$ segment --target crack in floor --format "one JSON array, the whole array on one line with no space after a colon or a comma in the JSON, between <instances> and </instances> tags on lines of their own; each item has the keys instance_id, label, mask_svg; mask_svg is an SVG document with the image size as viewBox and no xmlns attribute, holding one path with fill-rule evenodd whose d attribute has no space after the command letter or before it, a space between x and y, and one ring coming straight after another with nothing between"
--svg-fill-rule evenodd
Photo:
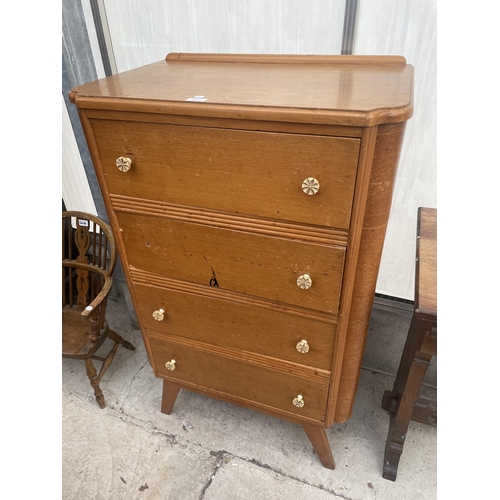
<instances>
[{"instance_id":1,"label":"crack in floor","mask_svg":"<svg viewBox=\"0 0 500 500\"><path fill-rule=\"evenodd\" d=\"M123 400L122 404L119 411L123 411L123 407L130 394L132 387L133 384L135 380L139 374L149 362L149 360L146 360L145 362L134 375L129 385L129 389L126 395Z\"/></svg>"},{"instance_id":2,"label":"crack in floor","mask_svg":"<svg viewBox=\"0 0 500 500\"><path fill-rule=\"evenodd\" d=\"M230 458L227 458L229 454L222 450L215 452L210 450L210 456L215 458L214 468L210 475L208 480L203 487L200 495L199 500L203 500L206 492L211 485L215 477L218 472L225 464L229 462Z\"/></svg>"},{"instance_id":3,"label":"crack in floor","mask_svg":"<svg viewBox=\"0 0 500 500\"><path fill-rule=\"evenodd\" d=\"M261 462L255 459L248 459L234 455L228 452L225 452L232 456L248 463L250 463L259 467L270 471L281 476L294 480L302 484L325 491L326 492L337 496L345 500L356 500L351 498L350 498L343 495L322 485L318 485L312 484L303 479L291 475L286 473L279 469L273 467L267 464Z\"/></svg>"},{"instance_id":4,"label":"crack in floor","mask_svg":"<svg viewBox=\"0 0 500 500\"><path fill-rule=\"evenodd\" d=\"M203 500L206 492L211 485L216 475L222 468L226 464L233 458L235 458L245 462L270 471L278 475L298 482L309 487L321 490L336 496L345 500L355 500L355 499L348 497L337 492L322 485L311 484L304 480L286 473L267 464L265 464L255 459L247 459L236 455L225 450L219 450L218 452L210 451L210 455L216 458L213 470L207 482L204 486L200 495L199 500ZM194 446L199 446L203 448L199 443Z\"/></svg>"},{"instance_id":5,"label":"crack in floor","mask_svg":"<svg viewBox=\"0 0 500 500\"><path fill-rule=\"evenodd\" d=\"M272 472L278 475L298 482L307 486L321 490L336 496L345 500L357 500L350 497L345 496L337 492L322 485L312 484L301 478L288 474L277 468L275 468L256 459L251 459L239 456L225 450L220 450L216 451L210 450L200 443L191 441L184 436L179 438L174 434L162 430L153 425L138 418L127 414L120 408L108 406L110 416L114 417L143 429L148 430L154 434L158 434L164 436L169 444L173 446L177 445L185 450L190 446L195 448L199 448L205 451L209 451L210 456L215 458L214 466L209 478L203 487L200 495L199 500L203 500L207 490L211 485L216 475L222 468L226 464L233 458L238 459L242 461ZM79 393L68 391L72 394L83 397Z\"/></svg>"}]
</instances>

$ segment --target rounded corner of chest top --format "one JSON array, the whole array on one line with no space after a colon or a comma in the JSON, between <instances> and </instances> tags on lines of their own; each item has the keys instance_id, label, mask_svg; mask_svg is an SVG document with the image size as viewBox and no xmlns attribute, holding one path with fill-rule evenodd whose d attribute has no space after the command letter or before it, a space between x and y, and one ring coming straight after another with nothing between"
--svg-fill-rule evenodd
<instances>
[{"instance_id":1,"label":"rounded corner of chest top","mask_svg":"<svg viewBox=\"0 0 500 500\"><path fill-rule=\"evenodd\" d=\"M395 108L382 108L374 110L367 115L365 125L367 127L390 124L405 123L411 119L414 113L414 109L413 102L408 103L410 104Z\"/></svg>"},{"instance_id":2,"label":"rounded corner of chest top","mask_svg":"<svg viewBox=\"0 0 500 500\"><path fill-rule=\"evenodd\" d=\"M68 98L71 103L76 105L76 101L78 94L76 91L72 90L68 93Z\"/></svg>"}]
</instances>

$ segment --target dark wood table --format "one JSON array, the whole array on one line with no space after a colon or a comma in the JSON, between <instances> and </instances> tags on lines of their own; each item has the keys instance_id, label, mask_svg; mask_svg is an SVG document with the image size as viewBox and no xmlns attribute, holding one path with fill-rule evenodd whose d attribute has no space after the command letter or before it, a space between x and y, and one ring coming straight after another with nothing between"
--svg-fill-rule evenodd
<instances>
[{"instance_id":1,"label":"dark wood table","mask_svg":"<svg viewBox=\"0 0 500 500\"><path fill-rule=\"evenodd\" d=\"M433 356L437 354L437 209L419 208L418 215L416 249L416 266L414 311L396 379L392 391L386 391L383 398L382 407L390 412L390 423L384 458L383 478L396 481L399 460L402 453L410 419L437 427L437 402L418 398L425 374Z\"/></svg>"}]
</instances>

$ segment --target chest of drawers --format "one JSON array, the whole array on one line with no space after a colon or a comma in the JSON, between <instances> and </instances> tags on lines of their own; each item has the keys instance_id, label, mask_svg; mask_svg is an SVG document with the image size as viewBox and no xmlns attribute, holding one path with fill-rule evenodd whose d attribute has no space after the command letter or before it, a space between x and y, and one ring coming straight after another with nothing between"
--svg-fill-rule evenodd
<instances>
[{"instance_id":1,"label":"chest of drawers","mask_svg":"<svg viewBox=\"0 0 500 500\"><path fill-rule=\"evenodd\" d=\"M77 106L118 247L151 365L164 382L162 412L171 413L179 388L195 391L302 424L325 468L335 467L324 429L351 417L405 124L412 114L413 68L399 56L269 56L202 54L169 54L165 60L78 87L71 91L70 100Z\"/></svg>"}]
</instances>

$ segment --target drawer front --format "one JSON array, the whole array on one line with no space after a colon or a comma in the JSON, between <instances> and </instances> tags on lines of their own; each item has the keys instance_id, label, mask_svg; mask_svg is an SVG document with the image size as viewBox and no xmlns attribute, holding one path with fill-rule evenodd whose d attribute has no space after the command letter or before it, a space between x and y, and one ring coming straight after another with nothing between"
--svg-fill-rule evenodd
<instances>
[{"instance_id":1,"label":"drawer front","mask_svg":"<svg viewBox=\"0 0 500 500\"><path fill-rule=\"evenodd\" d=\"M156 374L172 380L190 383L204 389L214 390L225 395L241 398L251 403L259 403L273 409L283 410L301 416L312 418L319 421L324 421L328 391L328 383L313 380L258 366L197 349L148 334L148 339L152 351L155 370ZM301 408L294 406L293 401L299 394L303 397L304 404ZM172 372L164 366L171 360L175 360L175 368Z\"/></svg>"},{"instance_id":2,"label":"drawer front","mask_svg":"<svg viewBox=\"0 0 500 500\"><path fill-rule=\"evenodd\" d=\"M234 291L335 314L338 309L345 250L341 247L331 247L266 236L187 223L165 218L118 212L118 218L129 265L133 267L168 277L206 285L216 285L222 289ZM307 274L311 278L312 284L309 289L300 289L296 279Z\"/></svg>"},{"instance_id":3,"label":"drawer front","mask_svg":"<svg viewBox=\"0 0 500 500\"><path fill-rule=\"evenodd\" d=\"M108 190L112 193L160 201L282 220L287 220L346 229L349 225L360 143L360 139L236 130L92 119L92 125ZM319 181L319 191L313 195L306 195L302 189L303 180L312 177ZM116 159L124 156L132 160L131 169L124 173L117 168Z\"/></svg>"},{"instance_id":4,"label":"drawer front","mask_svg":"<svg viewBox=\"0 0 500 500\"><path fill-rule=\"evenodd\" d=\"M135 284L134 290L138 305L138 311L142 324L146 329L167 335L189 338L220 347L238 349L331 371L336 325L313 317L305 317L247 303L232 302L221 297L217 298L217 291L213 290L214 298L155 287ZM153 312L164 310L163 316L153 317ZM207 293L213 292L211 288Z\"/></svg>"}]
</instances>

